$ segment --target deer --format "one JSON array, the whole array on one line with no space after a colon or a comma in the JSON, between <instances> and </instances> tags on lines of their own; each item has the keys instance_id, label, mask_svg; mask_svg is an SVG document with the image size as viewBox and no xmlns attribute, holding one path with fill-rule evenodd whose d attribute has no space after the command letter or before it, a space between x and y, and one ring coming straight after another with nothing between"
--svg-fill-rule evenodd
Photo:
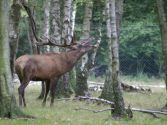
<instances>
[{"instance_id":1,"label":"deer","mask_svg":"<svg viewBox=\"0 0 167 125\"><path fill-rule=\"evenodd\" d=\"M97 44L93 45L91 43L91 39L89 38L90 39L83 40L76 44L67 47L71 49L65 52L55 53L38 54L32 55L24 55L16 59L15 64L15 70L21 83L18 89L19 99L19 104L21 107L23 102L24 106L25 107L26 107L25 96L25 89L28 85L30 81L45 81L46 88L44 97L43 102L43 106L45 106L48 93L50 90L51 99L50 106L53 106L54 101L55 89L58 81L61 76L71 70L77 62L84 54L97 47Z\"/></svg>"}]
</instances>

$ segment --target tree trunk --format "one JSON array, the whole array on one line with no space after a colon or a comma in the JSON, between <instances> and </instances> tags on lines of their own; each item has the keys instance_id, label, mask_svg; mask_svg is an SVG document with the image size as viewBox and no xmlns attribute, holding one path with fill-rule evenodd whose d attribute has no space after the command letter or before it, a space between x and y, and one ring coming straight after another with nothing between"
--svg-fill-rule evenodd
<instances>
[{"instance_id":1,"label":"tree trunk","mask_svg":"<svg viewBox=\"0 0 167 125\"><path fill-rule=\"evenodd\" d=\"M76 87L75 92L76 96L85 95L88 91L87 78L88 80L88 54L85 54L78 63L76 69ZM91 21L90 23L90 21L92 17L93 2L90 0L91 1L87 1L85 8L85 12L83 24L83 31L81 39L85 39L89 38L90 28Z\"/></svg>"},{"instance_id":2,"label":"tree trunk","mask_svg":"<svg viewBox=\"0 0 167 125\"><path fill-rule=\"evenodd\" d=\"M44 5L44 20L43 25L44 23L43 28L43 35L49 38L50 23L50 10L49 12L50 8L50 0L45 0ZM42 81L41 86L42 90L41 88L41 92L38 98L39 99L43 99L45 92L45 85L44 81ZM46 45L48 46L43 46L43 52L46 53L44 52L49 52L50 50L50 46Z\"/></svg>"},{"instance_id":3,"label":"tree trunk","mask_svg":"<svg viewBox=\"0 0 167 125\"><path fill-rule=\"evenodd\" d=\"M51 0L51 6L50 13L51 25L50 29L51 31L51 35L55 40L57 43L58 44L62 43L61 42L61 25L60 21L61 23L60 14L60 0ZM54 51L59 52L59 48L57 47L51 47Z\"/></svg>"},{"instance_id":4,"label":"tree trunk","mask_svg":"<svg viewBox=\"0 0 167 125\"><path fill-rule=\"evenodd\" d=\"M0 117L6 117L10 118L19 116L23 116L23 114L19 109L16 104L16 103L13 91L13 87L11 83L12 79L11 80L11 75L9 57L9 46L7 26L8 22L8 16L9 0L1 0L0 3Z\"/></svg>"},{"instance_id":5,"label":"tree trunk","mask_svg":"<svg viewBox=\"0 0 167 125\"><path fill-rule=\"evenodd\" d=\"M106 76L104 84L104 87L100 96L102 98L106 99L110 101L113 101L113 95L112 80L112 76L111 78L112 74L112 63L109 63L108 66L108 71L106 72ZM111 11L110 13L111 10L109 4L110 6L109 0L106 0L105 11L106 21L107 37L108 44L109 54L107 54L108 56L109 62L112 62L112 56L111 52L112 54L111 45L111 25L110 21L111 23L110 15Z\"/></svg>"},{"instance_id":6,"label":"tree trunk","mask_svg":"<svg viewBox=\"0 0 167 125\"><path fill-rule=\"evenodd\" d=\"M72 12L71 14L72 10L72 0L64 0L64 13L63 24L62 37L65 41L64 42L68 45L70 45L71 44L72 36L69 35L71 35L70 33L71 29L70 31L71 27L70 29L71 25L70 27L71 22L70 24L71 18L71 16Z\"/></svg>"},{"instance_id":7,"label":"tree trunk","mask_svg":"<svg viewBox=\"0 0 167 125\"><path fill-rule=\"evenodd\" d=\"M72 44L71 43L72 37L73 37L71 31L72 33L71 26L72 28L71 24L71 20L72 16L71 17L72 11L72 0L65 0L64 3L64 7L63 5L64 10L63 21L62 38L62 44L64 44L64 43L68 45ZM65 74L60 78L57 88L56 96L61 97L70 97L73 92L72 84L74 84L72 79L71 78L73 75L74 71L73 70ZM62 49L61 51L66 51L66 49Z\"/></svg>"},{"instance_id":8,"label":"tree trunk","mask_svg":"<svg viewBox=\"0 0 167 125\"><path fill-rule=\"evenodd\" d=\"M10 53L10 66L12 75L13 77L14 69L14 62L16 58L17 49L18 45L19 35L19 27L18 29L20 19L20 15L21 15L20 11L21 7L18 0L13 0L13 2L10 10L9 19L9 37Z\"/></svg>"},{"instance_id":9,"label":"tree trunk","mask_svg":"<svg viewBox=\"0 0 167 125\"><path fill-rule=\"evenodd\" d=\"M50 24L50 0L45 0L44 5L44 20L43 24L44 22L43 29L43 35L49 38ZM46 45L48 46L44 46L43 49L44 52L49 52L50 50L50 46Z\"/></svg>"},{"instance_id":10,"label":"tree trunk","mask_svg":"<svg viewBox=\"0 0 167 125\"><path fill-rule=\"evenodd\" d=\"M74 31L75 25L76 11L76 1L72 1L72 6L71 17L71 21L70 21L71 23L70 26L71 24L70 29L70 35L74 37Z\"/></svg>"},{"instance_id":11,"label":"tree trunk","mask_svg":"<svg viewBox=\"0 0 167 125\"><path fill-rule=\"evenodd\" d=\"M115 105L114 110L112 113L113 113L113 117L120 117L124 115L125 113L125 106L123 97L121 89L121 84L119 80L119 44L118 40L119 42L117 31L116 19L116 15L115 0L110 0L111 17L111 44L110 42L111 46L111 50L112 50L110 54L112 54L112 62L108 62L111 63L108 65L112 65L112 78L113 92Z\"/></svg>"},{"instance_id":12,"label":"tree trunk","mask_svg":"<svg viewBox=\"0 0 167 125\"><path fill-rule=\"evenodd\" d=\"M162 48L164 60L165 74L166 79L165 77L166 91L167 89L167 24L165 12L164 7L165 9L165 5L163 0L155 0L157 1L158 15L159 19L159 23L161 34L162 44Z\"/></svg>"}]
</instances>

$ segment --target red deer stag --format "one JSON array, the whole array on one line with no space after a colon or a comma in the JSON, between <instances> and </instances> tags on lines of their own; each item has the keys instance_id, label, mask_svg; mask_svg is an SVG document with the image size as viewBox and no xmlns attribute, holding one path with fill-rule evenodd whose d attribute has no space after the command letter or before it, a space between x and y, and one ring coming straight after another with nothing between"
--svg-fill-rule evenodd
<instances>
[{"instance_id":1,"label":"red deer stag","mask_svg":"<svg viewBox=\"0 0 167 125\"><path fill-rule=\"evenodd\" d=\"M24 55L18 58L15 62L15 66L16 72L20 80L21 84L18 89L19 97L19 105L22 106L22 101L24 104L24 108L26 105L24 94L24 91L30 80L35 81L45 81L46 83L46 90L43 102L43 105L47 104L46 103L46 99L49 91L50 89L51 97L51 101L50 105L52 106L54 102L54 100L55 88L58 80L62 75L71 70L77 61L78 59L79 61L80 57L92 49L98 46L94 45L91 45L90 41L92 40L90 39L86 39L88 40L84 40L79 43L75 45L71 45L71 50L70 50L66 52L56 53L52 53L37 55Z\"/></svg>"}]
</instances>

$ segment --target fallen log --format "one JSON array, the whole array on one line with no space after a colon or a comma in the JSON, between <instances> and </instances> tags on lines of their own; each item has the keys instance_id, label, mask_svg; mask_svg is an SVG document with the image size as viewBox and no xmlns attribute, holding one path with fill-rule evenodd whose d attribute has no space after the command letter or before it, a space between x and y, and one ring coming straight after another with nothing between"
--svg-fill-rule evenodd
<instances>
[{"instance_id":1,"label":"fallen log","mask_svg":"<svg viewBox=\"0 0 167 125\"><path fill-rule=\"evenodd\" d=\"M143 109L135 108L131 108L130 110L140 112L149 114L156 118L160 118L155 114L167 115L167 112L164 112L155 110ZM77 110L85 110L90 111L94 113L104 112L110 110L114 110L114 108L109 108L98 110L90 109L86 107L81 107L74 109ZM128 107L124 108L127 110L128 110L130 109Z\"/></svg>"},{"instance_id":2,"label":"fallen log","mask_svg":"<svg viewBox=\"0 0 167 125\"><path fill-rule=\"evenodd\" d=\"M135 111L149 114L156 118L160 118L155 114L167 115L167 112L165 111L158 110L142 109L136 108L132 108L130 106L126 107L125 108L127 112L128 116L130 116L131 119L133 116L132 110L133 111ZM83 96L79 96L74 99L79 100L87 100L100 102L111 105L114 105L114 102L100 98L95 97ZM110 108L99 110L95 110L87 108L86 108L81 107L74 110L86 110L91 111L95 113L102 112L109 110L114 110L114 108ZM129 112L130 110L130 114Z\"/></svg>"},{"instance_id":3,"label":"fallen log","mask_svg":"<svg viewBox=\"0 0 167 125\"><path fill-rule=\"evenodd\" d=\"M146 89L138 86L130 85L123 83L121 83L121 86L124 91L129 92L147 92L151 93L152 92L150 88Z\"/></svg>"}]
</instances>

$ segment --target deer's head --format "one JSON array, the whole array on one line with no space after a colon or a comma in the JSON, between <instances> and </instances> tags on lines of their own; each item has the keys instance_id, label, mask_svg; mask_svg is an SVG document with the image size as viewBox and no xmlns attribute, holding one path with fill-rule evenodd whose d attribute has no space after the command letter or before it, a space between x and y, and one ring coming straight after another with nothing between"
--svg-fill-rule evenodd
<instances>
[{"instance_id":1,"label":"deer's head","mask_svg":"<svg viewBox=\"0 0 167 125\"><path fill-rule=\"evenodd\" d=\"M70 48L74 50L81 50L79 51L84 53L89 51L93 49L98 47L98 45L96 44L94 45L90 42L94 39L92 38L87 38L89 39L85 39L80 41L76 44L71 46Z\"/></svg>"}]
</instances>

